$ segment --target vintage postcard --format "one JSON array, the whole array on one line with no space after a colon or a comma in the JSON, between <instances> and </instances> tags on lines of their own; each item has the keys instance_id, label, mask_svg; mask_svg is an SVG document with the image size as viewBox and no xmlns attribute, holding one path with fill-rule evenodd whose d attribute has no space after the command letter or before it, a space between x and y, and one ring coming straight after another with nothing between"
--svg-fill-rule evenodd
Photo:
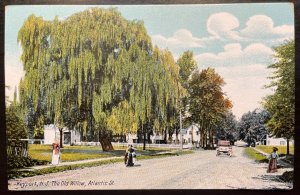
<instances>
[{"instance_id":1,"label":"vintage postcard","mask_svg":"<svg viewBox=\"0 0 300 195\"><path fill-rule=\"evenodd\" d=\"M5 89L8 191L75 190L179 189L259 189L270 190L279 189L290 190L294 188L295 84L295 50L294 3L253 3L231 4L90 5L5 5Z\"/></svg>"}]
</instances>

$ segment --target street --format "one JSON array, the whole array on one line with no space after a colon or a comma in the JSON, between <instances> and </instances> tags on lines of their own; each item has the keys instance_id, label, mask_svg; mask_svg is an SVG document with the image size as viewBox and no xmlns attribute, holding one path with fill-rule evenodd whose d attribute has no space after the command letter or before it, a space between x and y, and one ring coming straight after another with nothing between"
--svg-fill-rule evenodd
<instances>
[{"instance_id":1,"label":"street","mask_svg":"<svg viewBox=\"0 0 300 195\"><path fill-rule=\"evenodd\" d=\"M197 151L193 154L138 161L137 165L133 167L127 167L122 163L109 164L101 166L68 171L19 179L13 180L9 180L9 190L78 190L94 189L98 190L105 189L292 189L291 184L282 183L275 180L275 175L280 175L284 172L291 169L278 169L278 173L266 173L267 167L266 163L259 164L244 155L243 152L244 148L238 147L233 147L233 157L223 156L216 156L216 151L212 150L204 151Z\"/></svg>"}]
</instances>

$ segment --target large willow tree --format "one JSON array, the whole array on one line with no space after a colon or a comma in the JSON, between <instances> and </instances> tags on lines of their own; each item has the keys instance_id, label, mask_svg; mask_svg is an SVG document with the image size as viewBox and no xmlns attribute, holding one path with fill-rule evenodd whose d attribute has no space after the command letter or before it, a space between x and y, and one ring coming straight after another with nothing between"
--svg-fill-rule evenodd
<instances>
[{"instance_id":1,"label":"large willow tree","mask_svg":"<svg viewBox=\"0 0 300 195\"><path fill-rule=\"evenodd\" d=\"M146 31L142 21L129 21L123 18L117 10L93 8L73 15L64 20L56 18L52 21L47 21L33 15L26 20L19 32L18 39L23 51L21 58L24 66L25 76L20 85L20 95L23 108L28 111L33 110L35 118L31 123L43 121L45 125L53 123L62 131L63 127L75 128L80 129L85 140L90 141L99 140L104 151L113 149L110 143L113 134L124 135L129 132L136 133L139 127L151 120L160 122L156 124L163 124L167 115L167 105L171 103L175 107L182 87L178 84L179 70L175 63L164 60L166 51L160 51L152 48L151 40Z\"/></svg>"}]
</instances>

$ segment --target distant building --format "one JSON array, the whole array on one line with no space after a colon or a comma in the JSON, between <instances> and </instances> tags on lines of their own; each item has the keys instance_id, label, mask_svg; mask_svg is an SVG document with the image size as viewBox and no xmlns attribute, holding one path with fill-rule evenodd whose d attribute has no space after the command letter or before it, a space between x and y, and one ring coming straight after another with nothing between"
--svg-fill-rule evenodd
<instances>
[{"instance_id":1,"label":"distant building","mask_svg":"<svg viewBox=\"0 0 300 195\"><path fill-rule=\"evenodd\" d=\"M277 146L287 146L287 140L284 138L280 138L270 137L268 134L266 137L266 145ZM294 145L294 141L295 140L291 139L290 138L289 145Z\"/></svg>"},{"instance_id":2,"label":"distant building","mask_svg":"<svg viewBox=\"0 0 300 195\"><path fill-rule=\"evenodd\" d=\"M190 144L199 143L200 141L200 133L199 128L195 125L191 125L187 128L182 130L183 144ZM152 143L159 143L163 140L163 136L159 134L155 134L150 137L150 138L152 141ZM172 144L175 144L176 142L176 136L175 132L172 136ZM177 136L179 143L181 143L181 136L180 131ZM169 135L167 135L167 140L169 140Z\"/></svg>"},{"instance_id":3,"label":"distant building","mask_svg":"<svg viewBox=\"0 0 300 195\"><path fill-rule=\"evenodd\" d=\"M194 145L196 145L200 143L200 131L199 129L195 124L191 125L187 128L182 130L183 144L188 145L196 144ZM82 139L81 136L80 132L76 130L69 130L66 126L63 130L63 144L68 145L72 145L81 144ZM44 128L44 144L52 144L56 139L60 141L60 135L59 128L52 124L50 125L45 125ZM150 143L156 144L160 144L164 142L164 137L162 134L158 134L154 132L153 133L150 137ZM138 138L137 134L130 134L130 133L126 135L126 140L124 139L125 144L126 143L138 143ZM171 144L175 144L176 142L176 134L174 133L171 140ZM180 144L181 142L181 135L179 131L178 136L178 140ZM169 140L169 136L167 133L167 140ZM116 139L115 142L119 142Z\"/></svg>"},{"instance_id":4,"label":"distant building","mask_svg":"<svg viewBox=\"0 0 300 195\"><path fill-rule=\"evenodd\" d=\"M195 125L193 125L195 124L191 125L187 128L186 129L182 129L183 139L183 143L186 144L190 144L199 143L200 141L200 132L199 128ZM173 135L172 137L173 143L175 143L176 137L176 135ZM179 142L181 142L181 136L179 132L178 137Z\"/></svg>"},{"instance_id":5,"label":"distant building","mask_svg":"<svg viewBox=\"0 0 300 195\"><path fill-rule=\"evenodd\" d=\"M199 143L200 141L200 133L199 128L195 125L190 125L188 128L184 129L182 129L183 137L183 143L185 144L189 144ZM161 134L160 134L153 132L153 133L150 137L150 143L157 144L163 143L164 141L164 136ZM136 143L138 142L138 138L136 134L132 134L128 133L126 137L126 142L131 143ZM176 136L175 132L172 136L172 144L175 144L176 142ZM179 131L178 136L178 140L180 144L181 141L181 135ZM169 136L167 133L167 138L165 139L169 140Z\"/></svg>"},{"instance_id":6,"label":"distant building","mask_svg":"<svg viewBox=\"0 0 300 195\"><path fill-rule=\"evenodd\" d=\"M45 125L44 128L44 144L52 144L56 139L59 140L60 140L60 133L58 127L54 126L56 125L50 124L52 125ZM76 130L69 130L67 127L63 128L63 134L62 141L63 139L63 144L67 145L76 144L76 142L80 142L81 140L80 132Z\"/></svg>"}]
</instances>

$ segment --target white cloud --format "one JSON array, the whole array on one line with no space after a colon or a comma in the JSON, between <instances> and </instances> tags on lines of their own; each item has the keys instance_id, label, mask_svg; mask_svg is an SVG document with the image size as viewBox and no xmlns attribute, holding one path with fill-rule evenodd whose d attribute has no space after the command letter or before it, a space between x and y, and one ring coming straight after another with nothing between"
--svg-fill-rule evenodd
<instances>
[{"instance_id":1,"label":"white cloud","mask_svg":"<svg viewBox=\"0 0 300 195\"><path fill-rule=\"evenodd\" d=\"M216 44L234 42L238 41L243 42L251 43L252 42L260 42L269 45L281 43L285 40L294 38L294 25L286 25L276 26L271 18L265 15L255 15L249 18L244 29L239 30L240 26L239 20L233 15L229 13L225 12L219 12L209 16L206 27L210 35L206 37L195 37L189 30L185 29L180 29L175 32L171 37L166 37L162 35L153 35L152 38L153 44L158 46L161 48L167 48L171 49L180 48L197 48L209 46Z\"/></svg>"},{"instance_id":2,"label":"white cloud","mask_svg":"<svg viewBox=\"0 0 300 195\"><path fill-rule=\"evenodd\" d=\"M245 38L251 41L252 40L262 40L275 42L280 40L293 38L294 32L294 26L290 25L274 26L274 24L273 20L269 17L265 15L257 15L250 17L248 21L246 23L246 27L240 31L240 35Z\"/></svg>"},{"instance_id":3,"label":"white cloud","mask_svg":"<svg viewBox=\"0 0 300 195\"><path fill-rule=\"evenodd\" d=\"M9 85L9 89L6 88L5 91L5 95L10 97L9 98L11 101L13 98L13 94L16 86L17 87L18 87L20 80L25 74L25 73L23 70L22 64L21 63L18 58L20 56L15 56L11 54L7 53L5 55L5 85Z\"/></svg>"},{"instance_id":4,"label":"white cloud","mask_svg":"<svg viewBox=\"0 0 300 195\"><path fill-rule=\"evenodd\" d=\"M156 45L161 48L173 47L188 48L192 48L203 47L201 39L194 37L191 32L185 29L180 29L174 33L172 37L167 38L161 35L156 35L152 36L152 41L154 45Z\"/></svg>"},{"instance_id":5,"label":"white cloud","mask_svg":"<svg viewBox=\"0 0 300 195\"><path fill-rule=\"evenodd\" d=\"M241 39L238 34L239 33L233 30L239 27L239 21L236 17L229 13L225 12L219 12L221 13L217 13L210 16L207 21L207 31L213 35L219 38L227 38L237 40Z\"/></svg>"},{"instance_id":6,"label":"white cloud","mask_svg":"<svg viewBox=\"0 0 300 195\"><path fill-rule=\"evenodd\" d=\"M202 67L206 67L211 66L215 67L224 66L236 66L240 65L259 64L268 64L272 62L271 57L274 53L272 49L261 43L254 43L249 45L244 49L242 49L241 45L238 43L234 43L232 44L228 44L224 46L224 51L217 54L211 53L203 53L199 55L195 56L195 58L197 61L199 66Z\"/></svg>"}]
</instances>

